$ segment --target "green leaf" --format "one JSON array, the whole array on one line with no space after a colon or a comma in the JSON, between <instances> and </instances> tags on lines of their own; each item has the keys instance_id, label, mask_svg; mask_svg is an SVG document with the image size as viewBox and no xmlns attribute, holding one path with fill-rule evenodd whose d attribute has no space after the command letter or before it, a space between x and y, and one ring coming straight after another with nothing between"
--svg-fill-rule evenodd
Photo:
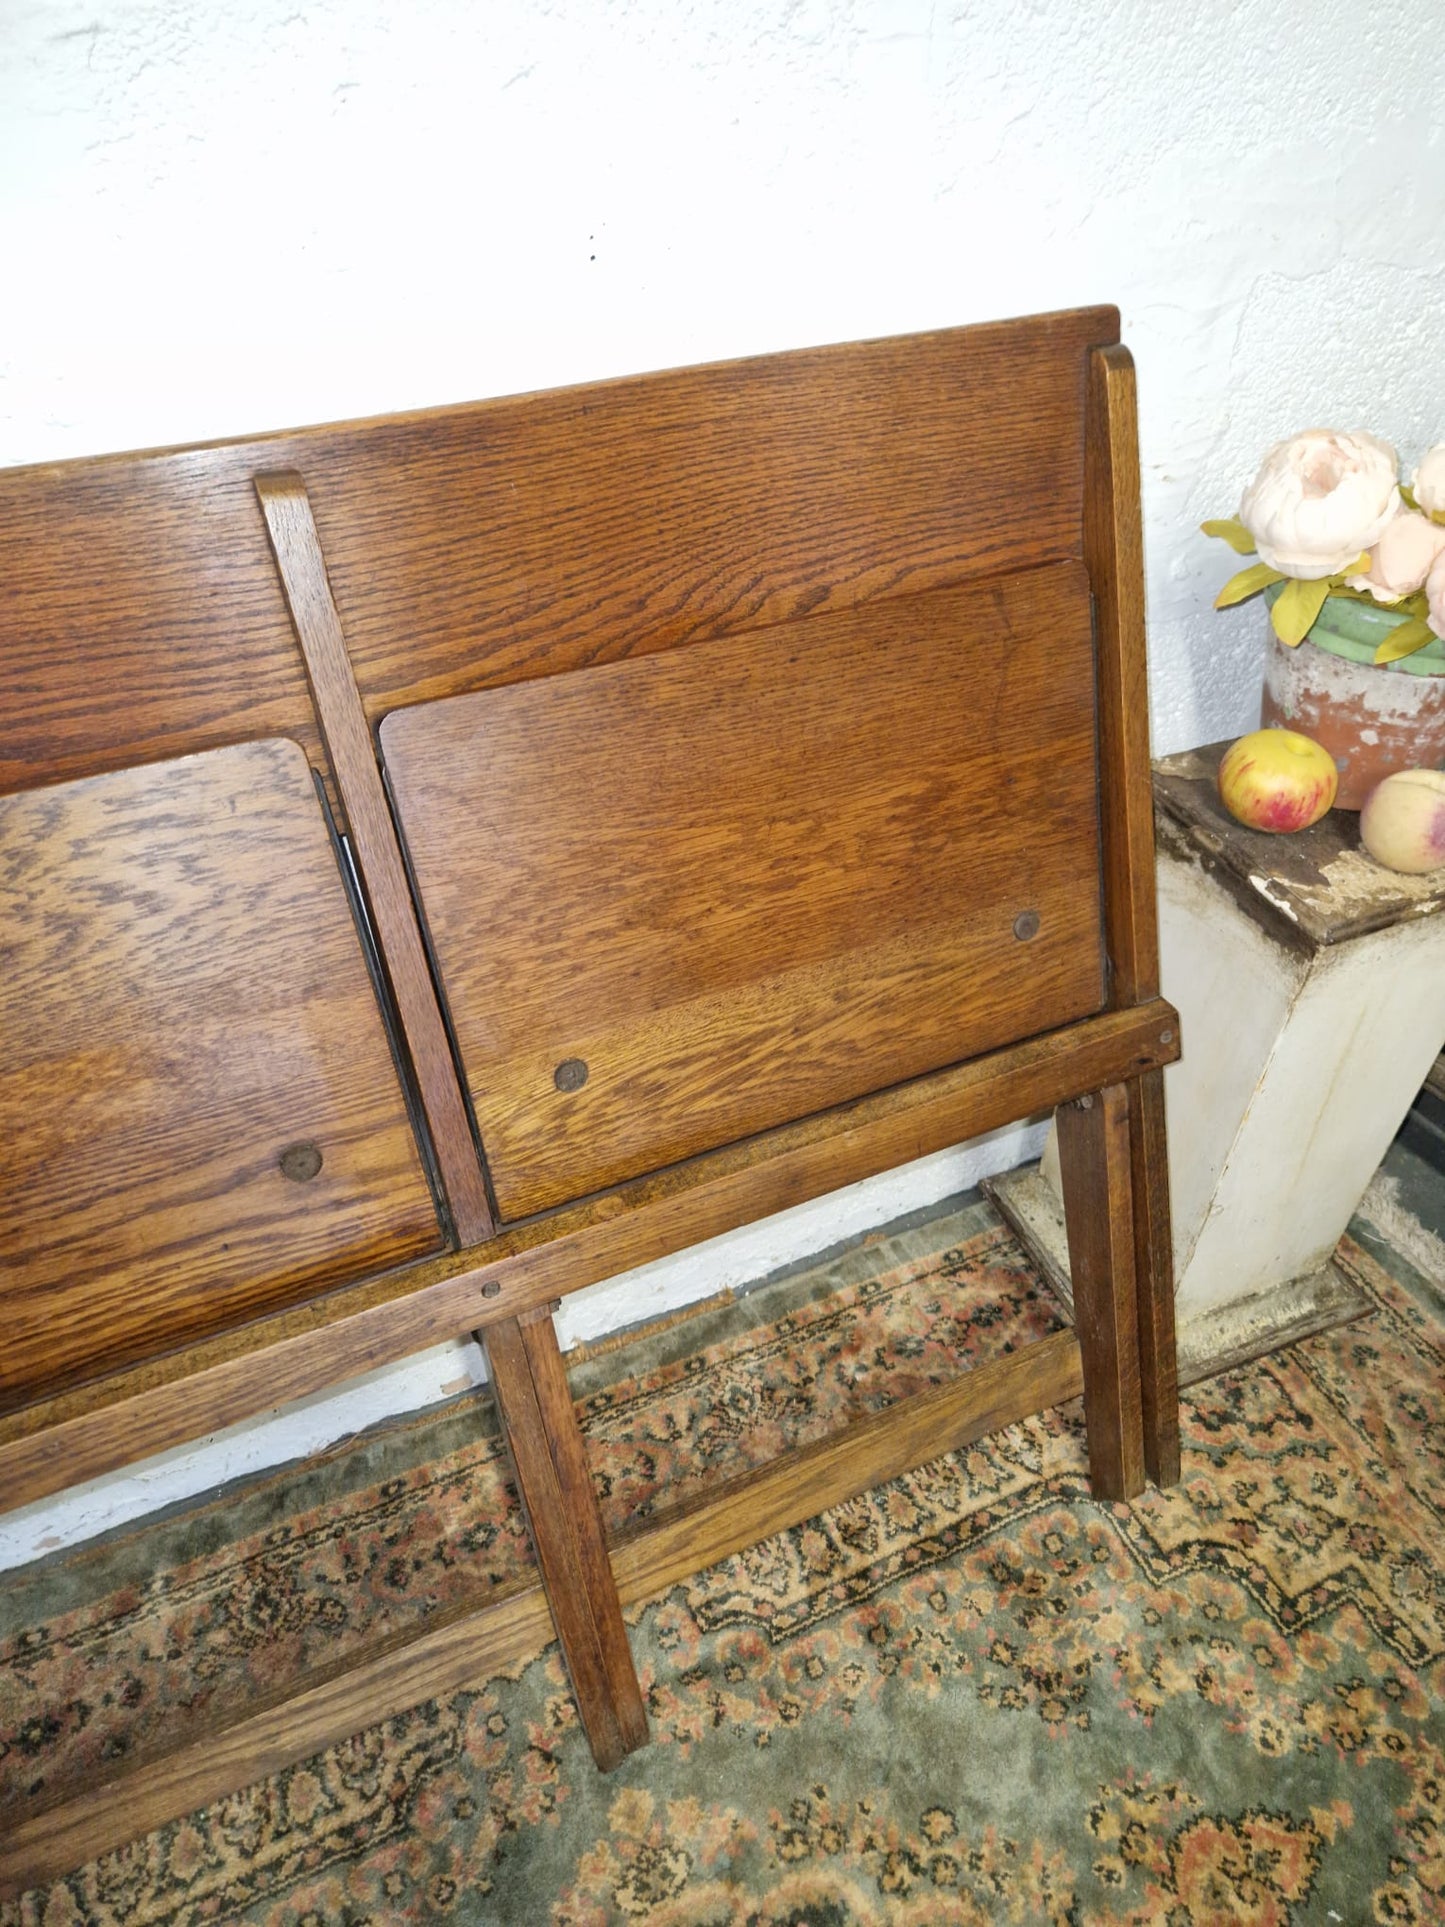
<instances>
[{"instance_id":1,"label":"green leaf","mask_svg":"<svg viewBox=\"0 0 1445 1927\"><path fill-rule=\"evenodd\" d=\"M1395 628L1390 636L1378 646L1373 659L1376 665L1388 664L1413 654L1434 639L1434 633L1427 622L1417 617L1409 620Z\"/></svg>"},{"instance_id":2,"label":"green leaf","mask_svg":"<svg viewBox=\"0 0 1445 1927\"><path fill-rule=\"evenodd\" d=\"M1403 502L1410 511L1420 512L1418 502L1411 488L1403 483L1399 485L1399 492Z\"/></svg>"},{"instance_id":3,"label":"green leaf","mask_svg":"<svg viewBox=\"0 0 1445 1927\"><path fill-rule=\"evenodd\" d=\"M1225 540L1236 553L1243 555L1256 553L1255 539L1241 521L1237 518L1207 520L1201 524L1201 531L1208 536Z\"/></svg>"},{"instance_id":4,"label":"green leaf","mask_svg":"<svg viewBox=\"0 0 1445 1927\"><path fill-rule=\"evenodd\" d=\"M1271 620L1276 634L1287 646L1295 647L1302 641L1317 618L1329 593L1330 585L1328 578L1305 580L1293 578L1288 581L1271 608Z\"/></svg>"},{"instance_id":5,"label":"green leaf","mask_svg":"<svg viewBox=\"0 0 1445 1927\"><path fill-rule=\"evenodd\" d=\"M1216 597L1214 607L1223 609L1249 598L1274 582L1285 580L1281 573L1264 563L1257 563L1235 575L1224 586Z\"/></svg>"},{"instance_id":6,"label":"green leaf","mask_svg":"<svg viewBox=\"0 0 1445 1927\"><path fill-rule=\"evenodd\" d=\"M1339 593L1347 595L1364 595L1373 600L1368 590L1355 590L1350 587L1348 577L1361 574L1368 574L1371 566L1371 551L1365 551L1342 569L1326 578L1331 593Z\"/></svg>"}]
</instances>

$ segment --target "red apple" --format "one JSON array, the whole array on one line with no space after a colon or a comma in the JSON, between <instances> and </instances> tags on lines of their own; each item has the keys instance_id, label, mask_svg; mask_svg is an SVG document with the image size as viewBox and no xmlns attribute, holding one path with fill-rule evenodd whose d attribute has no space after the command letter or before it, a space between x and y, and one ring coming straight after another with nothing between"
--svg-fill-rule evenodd
<instances>
[{"instance_id":1,"label":"red apple","mask_svg":"<svg viewBox=\"0 0 1445 1927\"><path fill-rule=\"evenodd\" d=\"M1273 833L1297 832L1315 823L1332 807L1338 787L1338 773L1330 754L1311 738L1292 731L1268 728L1243 736L1230 747L1221 762L1218 777L1219 794L1226 808L1237 820L1251 828Z\"/></svg>"},{"instance_id":2,"label":"red apple","mask_svg":"<svg viewBox=\"0 0 1445 1927\"><path fill-rule=\"evenodd\" d=\"M1445 772L1423 769L1396 773L1383 780L1368 796L1360 816L1361 841L1369 853L1386 868L1409 874L1424 874L1445 866Z\"/></svg>"}]
</instances>

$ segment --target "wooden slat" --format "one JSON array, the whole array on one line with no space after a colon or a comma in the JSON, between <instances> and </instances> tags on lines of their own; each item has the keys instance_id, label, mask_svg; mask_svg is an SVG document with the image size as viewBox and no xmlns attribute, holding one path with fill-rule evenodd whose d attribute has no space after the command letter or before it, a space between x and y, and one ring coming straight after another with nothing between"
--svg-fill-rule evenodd
<instances>
[{"instance_id":1,"label":"wooden slat","mask_svg":"<svg viewBox=\"0 0 1445 1927\"><path fill-rule=\"evenodd\" d=\"M458 1239L474 1246L491 1234L492 1217L404 874L402 859L330 589L309 499L298 475L274 472L256 477L257 490L310 677L315 703L352 834L378 937L412 1054ZM484 1342L516 1484L589 1742L600 1770L609 1770L647 1737L646 1723L585 1456L549 1316L498 1323ZM486 899L478 890L470 903L473 924Z\"/></svg>"},{"instance_id":2,"label":"wooden slat","mask_svg":"<svg viewBox=\"0 0 1445 1927\"><path fill-rule=\"evenodd\" d=\"M1059 1332L862 1419L651 1522L645 1530L621 1537L612 1558L623 1603L661 1596L673 1585L751 1543L785 1529L948 1452L958 1450L1022 1418L1079 1395L1084 1381L1079 1343L1073 1332Z\"/></svg>"},{"instance_id":3,"label":"wooden slat","mask_svg":"<svg viewBox=\"0 0 1445 1927\"><path fill-rule=\"evenodd\" d=\"M515 1316L550 1299L1100 1087L1174 1061L1177 1014L1164 1001L1109 1014L781 1129L506 1232L472 1253L455 1254L346 1290L245 1331L87 1388L86 1396L45 1400L0 1422L0 1491L13 1506L190 1438L200 1409L215 1429L497 1318Z\"/></svg>"},{"instance_id":4,"label":"wooden slat","mask_svg":"<svg viewBox=\"0 0 1445 1927\"><path fill-rule=\"evenodd\" d=\"M1075 1322L1083 1357L1085 1410L1091 1485L1096 1497L1123 1501L1144 1489L1145 1471L1134 1262L1134 1229L1131 1194L1128 1088L1118 1083L1058 1108L1057 1123Z\"/></svg>"},{"instance_id":5,"label":"wooden slat","mask_svg":"<svg viewBox=\"0 0 1445 1927\"><path fill-rule=\"evenodd\" d=\"M381 727L385 761L503 1217L511 1220L1100 1009L1104 1000L1090 606L1083 569L1065 563L1002 581L901 599L637 660L393 712Z\"/></svg>"},{"instance_id":6,"label":"wooden slat","mask_svg":"<svg viewBox=\"0 0 1445 1927\"><path fill-rule=\"evenodd\" d=\"M1090 355L1086 401L1085 552L1097 608L1101 792L1103 801L1105 917L1112 976L1111 999L1119 1007L1157 996L1159 987L1153 805L1149 757L1149 720L1136 393L1132 358L1123 346L1099 347ZM1163 1487L1178 1481L1180 1461L1173 1258L1162 1082L1145 1080L1131 1108L1131 1175L1135 1205L1135 1243L1146 1461L1150 1478Z\"/></svg>"},{"instance_id":7,"label":"wooden slat","mask_svg":"<svg viewBox=\"0 0 1445 1927\"><path fill-rule=\"evenodd\" d=\"M1087 459L1084 530L1086 559L1096 601L1101 791L1104 804L1104 890L1107 938L1117 1004L1131 1003L1159 992L1152 791L1149 756L1149 706L1145 639L1137 435L1133 363L1126 348L1096 349L1089 362Z\"/></svg>"},{"instance_id":8,"label":"wooden slat","mask_svg":"<svg viewBox=\"0 0 1445 1927\"><path fill-rule=\"evenodd\" d=\"M0 721L0 792L267 733L293 733L317 754L304 678L251 488L258 471L299 470L310 489L340 616L371 723L397 705L571 668L873 598L1078 556L1083 454L1078 369L1091 344L1117 340L1118 312L1102 307L890 341L843 345L499 401L181 449L0 472L0 548L7 572L0 619L5 705Z\"/></svg>"},{"instance_id":9,"label":"wooden slat","mask_svg":"<svg viewBox=\"0 0 1445 1927\"><path fill-rule=\"evenodd\" d=\"M1167 1155L1163 1073L1157 1070L1145 1073L1130 1088L1130 1156L1134 1219L1136 1280L1145 1461L1149 1478L1159 1487L1174 1485L1180 1477L1179 1367L1177 1359L1172 1220Z\"/></svg>"},{"instance_id":10,"label":"wooden slat","mask_svg":"<svg viewBox=\"0 0 1445 1927\"><path fill-rule=\"evenodd\" d=\"M5 1275L0 1408L252 1320L260 1313L439 1248L440 1232L311 774L296 744L264 741L0 799L0 949L6 1014L0 1112L6 1169L0 1191L0 1265Z\"/></svg>"},{"instance_id":11,"label":"wooden slat","mask_svg":"<svg viewBox=\"0 0 1445 1927\"><path fill-rule=\"evenodd\" d=\"M543 1311L497 1322L480 1333L512 1462L517 1490L529 1523L547 1595L583 1723L599 1770L610 1771L648 1738L647 1722L611 1567L584 1442L580 1433L550 1314Z\"/></svg>"},{"instance_id":12,"label":"wooden slat","mask_svg":"<svg viewBox=\"0 0 1445 1927\"><path fill-rule=\"evenodd\" d=\"M300 645L399 1016L412 1059L442 1181L459 1241L471 1245L489 1236L493 1226L483 1178L429 972L394 828L332 595L306 489L299 476L286 472L257 475L255 485Z\"/></svg>"},{"instance_id":13,"label":"wooden slat","mask_svg":"<svg viewBox=\"0 0 1445 1927\"><path fill-rule=\"evenodd\" d=\"M423 1632L396 1641L362 1659L330 1670L320 1680L256 1706L230 1725L219 1724L181 1748L128 1769L121 1776L87 1789L84 1794L9 1824L0 1835L0 1902L58 1879L85 1862L290 1765L424 1699L476 1685L518 1661L543 1650L552 1636L551 1616L540 1584L532 1584L486 1604L441 1616Z\"/></svg>"},{"instance_id":14,"label":"wooden slat","mask_svg":"<svg viewBox=\"0 0 1445 1927\"><path fill-rule=\"evenodd\" d=\"M88 1859L433 1696L478 1684L542 1651L552 1629L543 1590L534 1584L480 1607L460 1604L405 1644L401 1640L161 1759L135 1764L115 1780L18 1822L0 1844L0 1898L58 1877ZM612 1558L623 1604L638 1605L727 1556L1043 1408L1077 1396L1084 1384L1078 1341L1063 1331L853 1423L832 1435L715 1488L703 1500L674 1508L621 1537Z\"/></svg>"}]
</instances>

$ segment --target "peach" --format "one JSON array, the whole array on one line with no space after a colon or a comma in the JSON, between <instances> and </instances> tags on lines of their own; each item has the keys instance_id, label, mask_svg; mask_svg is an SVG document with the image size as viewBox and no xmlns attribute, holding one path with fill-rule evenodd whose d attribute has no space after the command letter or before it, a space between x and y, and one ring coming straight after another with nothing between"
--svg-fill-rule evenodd
<instances>
[{"instance_id":1,"label":"peach","mask_svg":"<svg viewBox=\"0 0 1445 1927\"><path fill-rule=\"evenodd\" d=\"M1268 727L1242 737L1229 748L1221 762L1218 775L1219 794L1225 806L1237 820L1254 829L1275 833L1297 832L1316 822L1333 806L1338 786L1338 773L1330 753L1312 739L1297 732Z\"/></svg>"},{"instance_id":2,"label":"peach","mask_svg":"<svg viewBox=\"0 0 1445 1927\"><path fill-rule=\"evenodd\" d=\"M1422 769L1399 772L1386 778L1369 795L1360 814L1361 840L1369 854L1385 867L1405 874L1423 874L1445 865L1445 771Z\"/></svg>"}]
</instances>

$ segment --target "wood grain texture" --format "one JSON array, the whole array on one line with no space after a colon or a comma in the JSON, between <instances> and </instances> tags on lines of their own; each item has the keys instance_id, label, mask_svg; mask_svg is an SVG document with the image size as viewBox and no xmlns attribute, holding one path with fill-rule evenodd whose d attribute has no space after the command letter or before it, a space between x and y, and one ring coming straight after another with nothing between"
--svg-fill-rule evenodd
<instances>
[{"instance_id":1,"label":"wood grain texture","mask_svg":"<svg viewBox=\"0 0 1445 1927\"><path fill-rule=\"evenodd\" d=\"M542 1652L553 1630L541 1585L510 1587L505 1596L451 1606L420 1634L394 1640L345 1665L310 1675L297 1693L248 1709L247 1715L163 1757L137 1759L112 1781L21 1820L0 1843L0 1899L62 1875L86 1860L426 1699L479 1683ZM855 1422L824 1439L713 1488L702 1500L669 1508L619 1537L612 1559L620 1601L630 1607L661 1596L695 1572L868 1489L1044 1408L1079 1395L1084 1380L1075 1334L1064 1331Z\"/></svg>"},{"instance_id":2,"label":"wood grain texture","mask_svg":"<svg viewBox=\"0 0 1445 1927\"><path fill-rule=\"evenodd\" d=\"M1089 360L1087 399L1088 430L1084 530L1085 554L1096 606L1101 793L1104 806L1104 897L1114 1002L1122 1004L1159 994L1152 790L1149 755L1149 718L1135 388L1132 356L1118 346L1094 351Z\"/></svg>"},{"instance_id":3,"label":"wood grain texture","mask_svg":"<svg viewBox=\"0 0 1445 1927\"><path fill-rule=\"evenodd\" d=\"M297 469L309 488L341 620L370 722L397 705L576 667L902 591L1014 571L1081 552L1078 511L1084 466L1079 371L1090 345L1117 340L1118 312L1103 307L887 341L843 345L456 408L159 452L0 471L0 549L7 561L0 636L6 702L0 717L0 792L267 733L290 733L318 752L303 672L251 489L256 472Z\"/></svg>"},{"instance_id":4,"label":"wood grain texture","mask_svg":"<svg viewBox=\"0 0 1445 1927\"><path fill-rule=\"evenodd\" d=\"M255 738L291 735L319 764L320 742L304 674L254 502L244 456L197 448L160 456L128 455L0 471L0 552L5 558L5 594L0 600L0 794Z\"/></svg>"},{"instance_id":5,"label":"wood grain texture","mask_svg":"<svg viewBox=\"0 0 1445 1927\"><path fill-rule=\"evenodd\" d=\"M1083 569L1064 563L1031 574L873 605L619 664L394 712L381 727L385 760L503 1218L512 1219L1098 1010L1104 1002L1090 609ZM1037 933L1021 941L1016 920L1028 915Z\"/></svg>"},{"instance_id":6,"label":"wood grain texture","mask_svg":"<svg viewBox=\"0 0 1445 1927\"><path fill-rule=\"evenodd\" d=\"M1134 1254L1128 1087L1118 1083L1058 1108L1057 1123L1075 1322L1083 1358L1085 1411L1091 1489L1098 1499L1125 1500L1144 1490L1145 1472Z\"/></svg>"},{"instance_id":7,"label":"wood grain texture","mask_svg":"<svg viewBox=\"0 0 1445 1927\"><path fill-rule=\"evenodd\" d=\"M292 473L258 475L255 485L301 649L395 1003L412 1062L439 1172L459 1242L472 1245L486 1238L494 1228L484 1180L428 966L396 834L326 574L326 568L304 484Z\"/></svg>"},{"instance_id":8,"label":"wood grain texture","mask_svg":"<svg viewBox=\"0 0 1445 1927\"><path fill-rule=\"evenodd\" d=\"M1110 1083L1160 1067L1178 1056L1176 1013L1160 999L1135 1010L1114 1012L764 1135L505 1231L474 1251L451 1254L358 1284L87 1387L85 1393L46 1398L0 1421L0 1496L17 1505L193 1437L198 1410L215 1428L496 1319L516 1316L551 1299Z\"/></svg>"},{"instance_id":9,"label":"wood grain texture","mask_svg":"<svg viewBox=\"0 0 1445 1927\"><path fill-rule=\"evenodd\" d=\"M4 1407L256 1317L258 1313L437 1248L441 1236L309 769L296 744L267 741L0 799L0 957L5 1033L0 1109L7 1178L0 1194L0 1262L5 1274L5 1344L0 1350L0 1404ZM300 1176L286 1176L286 1151L298 1151Z\"/></svg>"},{"instance_id":10,"label":"wood grain texture","mask_svg":"<svg viewBox=\"0 0 1445 1927\"><path fill-rule=\"evenodd\" d=\"M1173 1242L1162 1070L1142 1074L1130 1090L1130 1157L1135 1236L1136 1283L1145 1461L1148 1477L1162 1489L1179 1482L1181 1467L1178 1367L1175 1318Z\"/></svg>"},{"instance_id":11,"label":"wood grain texture","mask_svg":"<svg viewBox=\"0 0 1445 1927\"><path fill-rule=\"evenodd\" d=\"M1161 1105L1127 1097L1176 1053L1177 1018L1157 998L1132 376L1112 310L1096 309L194 449L0 474L0 539L12 569L0 629L0 835L24 948L16 1014L52 992L57 1019L0 1090L0 1135L23 1144L19 1227L31 1312L0 1373L0 1487L13 1504L464 1330L482 1336L551 1605L598 1762L611 1766L647 1734L619 1601L1083 1384L1096 1492L1127 1497L1150 1467L1167 1469L1173 1388ZM562 1293L1033 1111L1081 1097L1060 1119L1079 1328L721 1489L622 1549L616 1585L546 1303ZM184 1791L335 1737L497 1649L465 1613L405 1654L390 1650L270 1707L24 1836L53 1857L90 1826L138 1825ZM414 1259L439 1241L364 974L359 1015L323 929L346 909L306 838L322 832L302 748L241 741L262 728L291 733L342 799L464 1251ZM544 1213L495 1231L370 739L383 718L396 797L506 1214ZM99 774L187 749L229 782L176 802L158 769ZM504 1601L502 1641L538 1637L538 1592ZM119 800L99 830L55 801L83 788ZM320 1094L280 1149L271 1141L312 1078ZM308 1191L308 1208L273 1197L277 1165ZM37 850L67 879L57 915ZM90 1383L98 1328L115 1369ZM141 853L117 885L109 848ZM1098 615L1097 727L1089 584Z\"/></svg>"},{"instance_id":12,"label":"wood grain texture","mask_svg":"<svg viewBox=\"0 0 1445 1927\"><path fill-rule=\"evenodd\" d=\"M403 1712L427 1698L478 1685L499 1671L544 1649L553 1632L542 1586L533 1583L463 1612L442 1612L425 1631L384 1644L359 1660L352 1654L332 1669L320 1669L300 1687L250 1705L245 1716L161 1755L144 1759L74 1797L10 1824L0 1836L0 1902L60 1878L87 1861L305 1758L391 1715Z\"/></svg>"},{"instance_id":13,"label":"wood grain texture","mask_svg":"<svg viewBox=\"0 0 1445 1927\"><path fill-rule=\"evenodd\" d=\"M484 1348L514 1472L582 1722L598 1769L609 1772L648 1738L647 1720L623 1621L584 1441L580 1432L550 1314L543 1310L497 1322L477 1334Z\"/></svg>"},{"instance_id":14,"label":"wood grain texture","mask_svg":"<svg viewBox=\"0 0 1445 1927\"><path fill-rule=\"evenodd\" d=\"M1149 723L1136 390L1133 360L1123 346L1099 347L1090 355L1086 396L1085 554L1096 598L1101 799L1103 808L1105 921L1111 970L1111 999L1118 1007L1158 995L1159 978L1153 801L1149 756ZM1146 1462L1150 1476L1161 1487L1178 1481L1180 1457L1172 1237L1162 1084L1139 1090L1129 1118Z\"/></svg>"}]
</instances>

